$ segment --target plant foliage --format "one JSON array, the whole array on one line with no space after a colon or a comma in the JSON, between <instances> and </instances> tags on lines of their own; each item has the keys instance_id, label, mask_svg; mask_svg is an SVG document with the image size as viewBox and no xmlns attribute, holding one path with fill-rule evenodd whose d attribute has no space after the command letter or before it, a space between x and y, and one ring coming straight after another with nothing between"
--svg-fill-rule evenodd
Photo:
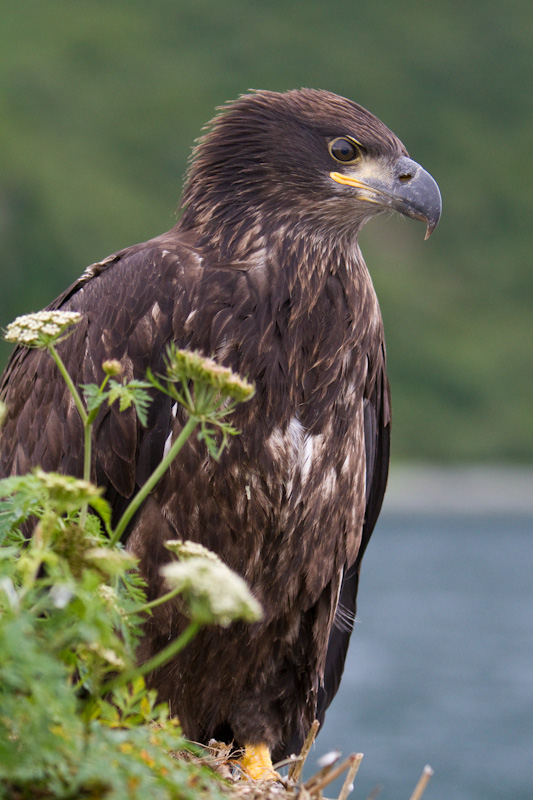
<instances>
[{"instance_id":1,"label":"plant foliage","mask_svg":"<svg viewBox=\"0 0 533 800\"><path fill-rule=\"evenodd\" d=\"M181 650L203 624L228 624L230 618L257 619L262 612L246 586L211 553L195 555L208 582L225 581L222 596L235 594L235 603L226 603L222 615L215 601L210 605L204 589L185 577L162 597L148 603L135 558L125 551L116 530L111 529L111 510L101 491L88 481L36 469L30 474L0 480L0 758L0 798L107 798L216 798L221 792L220 782L205 767L173 756L173 752L191 750L175 719L169 718L167 705L156 703L155 691L148 690L142 676ZM180 592L189 610L190 623L183 633L146 664L137 666L135 653L145 619L154 605L169 602ZM107 379L120 373L116 365L107 363L101 387L84 387L84 406L79 393L76 400L85 426L89 428L101 403L119 401L121 409L133 404L142 423L149 397L146 383L122 384ZM234 397L219 386L211 409L204 403L200 414L192 398L196 395L205 400L214 380L220 381L220 369L206 358L207 375L198 375L198 356L193 356L197 372L189 375L189 436L197 424L223 426L221 407L227 399L226 414L234 405ZM163 472L184 443L180 436L162 466ZM42 346L57 360L53 333ZM179 548L169 548L169 561L179 556ZM141 490L134 500L137 507L148 492ZM166 374L165 387L171 386L175 376ZM187 381L187 373L180 372L179 381ZM186 559L179 566L187 573Z\"/></svg>"}]
</instances>

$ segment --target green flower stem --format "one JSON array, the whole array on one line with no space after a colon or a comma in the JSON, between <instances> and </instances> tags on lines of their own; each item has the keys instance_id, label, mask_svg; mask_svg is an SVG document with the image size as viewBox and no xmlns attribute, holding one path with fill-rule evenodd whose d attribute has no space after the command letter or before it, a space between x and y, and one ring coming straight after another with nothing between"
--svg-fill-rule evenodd
<instances>
[{"instance_id":1,"label":"green flower stem","mask_svg":"<svg viewBox=\"0 0 533 800\"><path fill-rule=\"evenodd\" d=\"M48 350L61 373L74 402L82 421L84 433L84 456L83 479L89 483L91 479L91 427L89 417L80 395L76 387L61 358L57 352L52 342L48 346ZM88 503L87 501L82 504L80 512L80 524L83 529L85 525L88 510Z\"/></svg>"},{"instance_id":2,"label":"green flower stem","mask_svg":"<svg viewBox=\"0 0 533 800\"><path fill-rule=\"evenodd\" d=\"M191 416L175 441L167 454L137 493L128 506L119 521L110 541L111 546L115 545L121 538L129 522L142 503L157 484L185 443L198 423L198 419Z\"/></svg>"},{"instance_id":3,"label":"green flower stem","mask_svg":"<svg viewBox=\"0 0 533 800\"><path fill-rule=\"evenodd\" d=\"M103 686L100 692L101 696L124 684L134 680L138 677L148 674L163 664L167 662L174 656L183 650L196 635L202 626L200 622L192 621L181 634L162 650L150 659L135 669L129 670L121 674Z\"/></svg>"},{"instance_id":4,"label":"green flower stem","mask_svg":"<svg viewBox=\"0 0 533 800\"><path fill-rule=\"evenodd\" d=\"M182 591L182 587L177 587L153 600L137 607L127 613L125 616L144 613L156 607L165 603L177 595Z\"/></svg>"},{"instance_id":5,"label":"green flower stem","mask_svg":"<svg viewBox=\"0 0 533 800\"><path fill-rule=\"evenodd\" d=\"M77 409L84 425L87 423L88 415L81 398L74 383L71 378L61 358L52 343L50 343L47 348L59 369L72 396Z\"/></svg>"}]
</instances>

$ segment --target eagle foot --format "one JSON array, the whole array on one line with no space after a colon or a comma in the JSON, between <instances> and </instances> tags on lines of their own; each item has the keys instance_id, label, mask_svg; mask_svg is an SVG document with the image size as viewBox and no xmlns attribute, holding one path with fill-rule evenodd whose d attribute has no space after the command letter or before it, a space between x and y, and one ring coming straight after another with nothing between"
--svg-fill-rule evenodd
<instances>
[{"instance_id":1,"label":"eagle foot","mask_svg":"<svg viewBox=\"0 0 533 800\"><path fill-rule=\"evenodd\" d=\"M241 766L247 776L255 780L281 781L281 776L273 768L270 752L268 746L263 743L258 744L245 744L244 753L240 761Z\"/></svg>"}]
</instances>

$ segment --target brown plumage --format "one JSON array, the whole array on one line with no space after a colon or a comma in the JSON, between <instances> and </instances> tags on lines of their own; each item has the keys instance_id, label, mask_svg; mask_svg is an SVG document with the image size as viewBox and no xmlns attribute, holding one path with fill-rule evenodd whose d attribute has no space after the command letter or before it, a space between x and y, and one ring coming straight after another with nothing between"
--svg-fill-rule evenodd
<instances>
[{"instance_id":1,"label":"brown plumage","mask_svg":"<svg viewBox=\"0 0 533 800\"><path fill-rule=\"evenodd\" d=\"M434 180L408 157L402 143L379 120L355 103L324 91L302 90L282 94L262 92L244 96L221 110L196 148L184 188L182 218L170 232L124 250L90 267L51 307L82 312L83 321L59 349L75 383L101 382L104 359L120 359L126 377L143 378L148 367L158 372L168 342L202 351L255 382L256 397L237 411L232 421L241 432L218 464L206 457L205 446L193 438L141 509L128 532L128 547L139 556L152 599L164 590L158 567L169 558L162 544L168 538L194 539L215 551L247 581L266 611L263 622L205 629L180 657L152 675L151 680L192 739L223 738L241 744L266 743L276 758L296 748L316 715L322 717L338 687L353 620L361 559L381 507L388 469L390 408L381 317L373 286L357 243L358 231L371 216L390 209L427 222L430 233L440 216L440 196ZM36 465L77 475L82 473L82 433L80 421L51 359L37 350L17 349L7 367L1 390L10 414L0 434L0 475L21 473ZM114 406L99 415L94 430L94 479L105 488L117 516L160 459L166 443L184 424L167 397L156 397L146 430L140 426L132 409L122 414ZM145 660L181 630L185 620L169 605L158 608L148 622L138 657Z\"/></svg>"}]
</instances>

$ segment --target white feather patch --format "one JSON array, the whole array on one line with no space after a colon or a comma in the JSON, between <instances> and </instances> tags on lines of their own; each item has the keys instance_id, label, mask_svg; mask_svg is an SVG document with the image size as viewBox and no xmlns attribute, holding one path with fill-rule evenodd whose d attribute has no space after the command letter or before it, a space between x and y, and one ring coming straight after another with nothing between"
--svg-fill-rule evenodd
<instances>
[{"instance_id":1,"label":"white feather patch","mask_svg":"<svg viewBox=\"0 0 533 800\"><path fill-rule=\"evenodd\" d=\"M308 479L315 463L320 456L325 438L321 435L313 435L308 433L297 416L293 416L290 421L284 434L279 427L275 427L266 443L274 458L287 464L288 472L288 479L286 485L287 495L292 495L295 477L299 474L302 487ZM333 491L336 475L332 472L325 477L327 491Z\"/></svg>"},{"instance_id":2,"label":"white feather patch","mask_svg":"<svg viewBox=\"0 0 533 800\"><path fill-rule=\"evenodd\" d=\"M163 454L163 458L167 455L170 450L172 442L172 431L171 431L168 436L165 442Z\"/></svg>"}]
</instances>

